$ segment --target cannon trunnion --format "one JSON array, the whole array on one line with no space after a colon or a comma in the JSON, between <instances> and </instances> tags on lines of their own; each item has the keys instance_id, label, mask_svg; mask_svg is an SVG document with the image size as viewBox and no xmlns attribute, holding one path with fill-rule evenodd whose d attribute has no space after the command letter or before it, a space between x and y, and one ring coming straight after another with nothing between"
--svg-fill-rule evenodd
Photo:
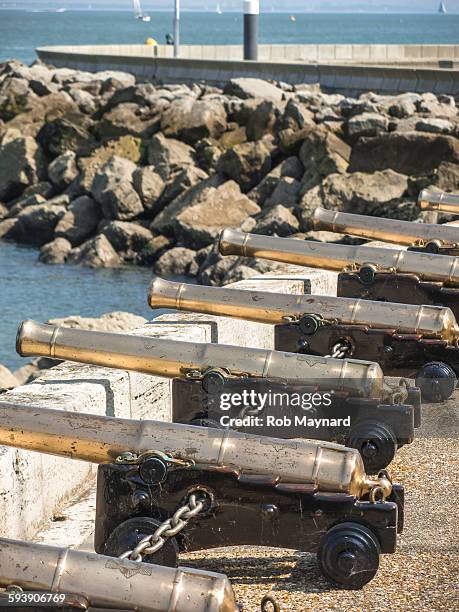
<instances>
[{"instance_id":1,"label":"cannon trunnion","mask_svg":"<svg viewBox=\"0 0 459 612\"><path fill-rule=\"evenodd\" d=\"M320 567L326 577L347 588L360 588L374 577L378 568L380 553L394 553L398 533L403 527L404 488L392 484L392 494L384 501L363 499L344 493L319 493L314 485L281 483L276 477L261 475L244 475L233 469L197 465L190 467L161 465L161 458L149 456L134 463L116 463L100 465L98 472L95 548L97 552L117 556L133 548L143 538L152 534L164 520L172 517L193 493L203 501L203 510L180 534L167 540L165 545L155 554L145 556L143 561L175 567L179 552L200 550L224 546L251 545L300 549L306 552L317 553Z\"/></svg>"}]
</instances>

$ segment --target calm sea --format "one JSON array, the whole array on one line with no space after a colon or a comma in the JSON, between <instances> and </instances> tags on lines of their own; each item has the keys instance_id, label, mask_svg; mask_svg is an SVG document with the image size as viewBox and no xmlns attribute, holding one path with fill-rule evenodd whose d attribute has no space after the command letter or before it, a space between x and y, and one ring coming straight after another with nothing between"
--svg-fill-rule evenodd
<instances>
[{"instance_id":1,"label":"calm sea","mask_svg":"<svg viewBox=\"0 0 459 612\"><path fill-rule=\"evenodd\" d=\"M143 23L135 19L131 13L126 11L69 11L61 13L0 10L0 62L13 57L29 63L35 59L34 50L37 46L71 44L141 44L150 36L162 43L167 33L172 31L172 13L150 11L151 23ZM450 44L459 43L459 15L417 14L297 14L297 22L292 22L288 14L261 14L260 33L260 43L282 43L401 43ZM187 44L240 44L242 35L242 15L236 12L226 14L186 12L182 16L182 43Z\"/></svg>"},{"instance_id":2,"label":"calm sea","mask_svg":"<svg viewBox=\"0 0 459 612\"><path fill-rule=\"evenodd\" d=\"M18 324L24 319L33 319L42 322L52 318L74 315L97 317L104 313L122 310L143 316L151 319L153 314L147 305L147 292L151 274L150 269L140 268L107 269L97 270L75 266L51 266L37 262L37 250L18 246L0 241L0 363L12 369L16 369L30 360L20 358L15 351L15 337Z\"/></svg>"}]
</instances>

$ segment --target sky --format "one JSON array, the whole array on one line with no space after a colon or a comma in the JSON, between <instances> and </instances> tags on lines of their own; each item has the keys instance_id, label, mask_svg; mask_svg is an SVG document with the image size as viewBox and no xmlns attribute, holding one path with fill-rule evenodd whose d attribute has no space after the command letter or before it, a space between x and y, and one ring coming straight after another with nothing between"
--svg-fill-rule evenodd
<instances>
[{"instance_id":1,"label":"sky","mask_svg":"<svg viewBox=\"0 0 459 612\"><path fill-rule=\"evenodd\" d=\"M273 8L277 10L300 11L359 11L420 12L437 11L440 0L260 0L261 9L269 10ZM48 8L52 7L87 8L90 4L94 9L101 8L131 9L131 0L0 0L0 7L15 6L15 8L42 7ZM183 9L204 10L202 9L215 10L217 0L181 0ZM171 9L174 0L141 0L142 7L152 9ZM239 10L242 6L242 0L221 0L222 10ZM459 12L459 0L445 0L449 12Z\"/></svg>"}]
</instances>

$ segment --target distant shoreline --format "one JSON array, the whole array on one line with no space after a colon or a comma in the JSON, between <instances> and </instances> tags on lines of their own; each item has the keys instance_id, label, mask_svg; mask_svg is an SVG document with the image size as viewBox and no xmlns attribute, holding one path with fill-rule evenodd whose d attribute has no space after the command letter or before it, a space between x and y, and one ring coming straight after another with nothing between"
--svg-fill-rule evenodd
<instances>
[{"instance_id":1,"label":"distant shoreline","mask_svg":"<svg viewBox=\"0 0 459 612\"><path fill-rule=\"evenodd\" d=\"M320 11L293 10L289 11L285 10L270 11L262 10L261 15L293 15L379 15L407 15L411 16L416 15L437 15L443 18L451 16L459 15L459 11L451 10L445 15L439 14L437 10L427 11L361 11L350 11L346 10L340 11L335 10L331 11L324 10ZM70 12L98 13L102 12L109 13L113 12L122 13L132 13L132 9L124 8L99 8L95 9L81 8L65 8L64 14ZM58 9L22 8L0 6L0 11L55 14ZM145 12L152 12L155 14L171 14L173 10L156 9L152 7L145 6ZM206 11L190 9L181 9L181 13L208 14L215 14L215 10ZM227 10L222 14L242 14L242 10L236 10Z\"/></svg>"}]
</instances>

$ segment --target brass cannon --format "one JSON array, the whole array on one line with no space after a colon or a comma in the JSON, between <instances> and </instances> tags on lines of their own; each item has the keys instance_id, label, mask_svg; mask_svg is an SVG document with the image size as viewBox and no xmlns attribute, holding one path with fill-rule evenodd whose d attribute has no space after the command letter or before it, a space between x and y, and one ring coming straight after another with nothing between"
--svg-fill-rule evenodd
<instances>
[{"instance_id":1,"label":"brass cannon","mask_svg":"<svg viewBox=\"0 0 459 612\"><path fill-rule=\"evenodd\" d=\"M367 469L374 472L387 466L392 460L398 447L413 441L415 426L419 426L419 395L403 387L394 390L386 384L379 364L363 361L338 359L224 345L172 341L159 338L78 330L26 321L20 326L17 338L17 352L24 356L38 355L145 373L172 379L173 417L174 422L239 427L248 432L264 433L277 424L276 437L299 437L337 441L358 449L363 455ZM237 405L228 407L229 415L221 405L224 394L245 391L252 398L273 390L288 392L290 386L302 394L318 391L331 394L330 403L324 402L313 411L320 423L304 419L305 413L302 409L264 405L262 410L249 399L244 407ZM276 417L284 417L284 422L276 423Z\"/></svg>"},{"instance_id":2,"label":"brass cannon","mask_svg":"<svg viewBox=\"0 0 459 612\"><path fill-rule=\"evenodd\" d=\"M452 214L459 214L459 194L446 193L444 192L425 189L419 194L418 203L421 209L421 210L447 213Z\"/></svg>"},{"instance_id":3,"label":"brass cannon","mask_svg":"<svg viewBox=\"0 0 459 612\"><path fill-rule=\"evenodd\" d=\"M54 607L84 610L93 609L129 610L147 612L188 612L192 610L199 612L235 612L239 609L235 602L233 590L226 576L214 573L181 567L173 568L121 559L70 549L0 538L0 587L9 589L0 598L0 608L3 601L28 604L23 609L48 609L46 602Z\"/></svg>"},{"instance_id":4,"label":"brass cannon","mask_svg":"<svg viewBox=\"0 0 459 612\"><path fill-rule=\"evenodd\" d=\"M377 362L387 376L402 376L416 378L416 385L422 389L422 397L430 401L443 401L452 395L459 372L459 327L451 310L443 307L409 305L386 302L375 302L354 298L346 298L316 295L295 295L229 288L205 287L169 281L157 277L151 282L148 300L152 308L169 308L238 318L275 325L275 350L315 355L336 355ZM431 377L435 371L439 372L437 378Z\"/></svg>"},{"instance_id":5,"label":"brass cannon","mask_svg":"<svg viewBox=\"0 0 459 612\"><path fill-rule=\"evenodd\" d=\"M366 239L371 239L408 246L409 250L455 256L459 255L459 227L447 225L428 224L354 214L344 213L317 208L312 216L312 225L314 230L326 230L338 233L348 234Z\"/></svg>"},{"instance_id":6,"label":"brass cannon","mask_svg":"<svg viewBox=\"0 0 459 612\"><path fill-rule=\"evenodd\" d=\"M457 320L459 316L459 257L407 251L400 248L393 249L378 247L357 246L254 235L232 230L224 230L220 238L220 252L224 255L240 255L248 257L258 257L293 264L338 271L338 295L342 297L356 297L377 301L424 305L442 305L450 308Z\"/></svg>"},{"instance_id":7,"label":"brass cannon","mask_svg":"<svg viewBox=\"0 0 459 612\"><path fill-rule=\"evenodd\" d=\"M395 552L397 533L403 526L404 487L393 484L385 472L374 478L367 477L359 452L335 444L302 440L285 440L242 434L232 431L153 421L135 421L88 414L61 411L0 401L0 444L98 463L95 548L98 554L175 567L179 551L247 544L301 549L317 553L322 572L330 579L349 588L359 588L372 579L378 569L379 553ZM228 594L226 610L231 610L232 601L225 582L215 579L208 584Z\"/></svg>"}]
</instances>

